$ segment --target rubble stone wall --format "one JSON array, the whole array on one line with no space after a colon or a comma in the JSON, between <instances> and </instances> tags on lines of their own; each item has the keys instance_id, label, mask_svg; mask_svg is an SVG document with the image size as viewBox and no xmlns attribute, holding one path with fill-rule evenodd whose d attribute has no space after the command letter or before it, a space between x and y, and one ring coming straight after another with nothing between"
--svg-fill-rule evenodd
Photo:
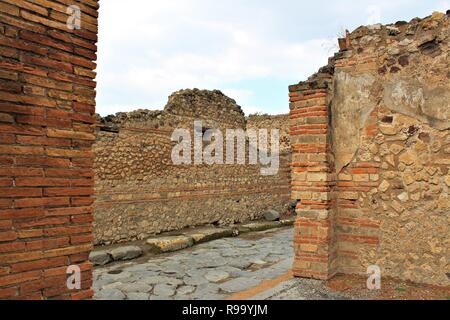
<instances>
[{"instance_id":1,"label":"rubble stone wall","mask_svg":"<svg viewBox=\"0 0 450 320\"><path fill-rule=\"evenodd\" d=\"M235 102L218 91L182 90L171 95L164 111L151 111L141 110L102 119L94 148L96 159L95 165L96 181L95 225L94 230L97 244L108 244L140 239L167 231L179 230L187 227L210 224L231 224L260 218L266 209L274 209L282 212L286 211L289 200L290 176L290 157L289 146L286 142L280 156L280 170L276 176L261 176L261 165L174 165L171 158L172 149L176 145L171 140L171 135L176 128L189 129L193 135L194 120L202 120L204 129L220 129L224 135L227 128L246 130L247 127L272 129L278 128L283 131L284 141L288 140L288 116L267 117L263 116L251 117L248 122L240 108Z\"/></svg>"},{"instance_id":2,"label":"rubble stone wall","mask_svg":"<svg viewBox=\"0 0 450 320\"><path fill-rule=\"evenodd\" d=\"M385 26L377 25L359 28L342 40L342 51L331 58L329 65L305 82L291 87L291 130L293 146L293 199L299 200L296 230L296 261L294 269L298 276L328 278L339 272L365 274L368 266L376 265L381 268L383 276L391 276L416 282L444 285L449 285L450 262L450 200L449 196L450 174L450 19L448 14L435 13L430 17Z\"/></svg>"}]
</instances>

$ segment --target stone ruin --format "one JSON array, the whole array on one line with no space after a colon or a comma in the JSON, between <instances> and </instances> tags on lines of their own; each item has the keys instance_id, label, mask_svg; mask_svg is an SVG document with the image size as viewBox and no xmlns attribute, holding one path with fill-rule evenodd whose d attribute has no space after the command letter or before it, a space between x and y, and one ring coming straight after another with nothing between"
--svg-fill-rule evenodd
<instances>
[{"instance_id":1,"label":"stone ruin","mask_svg":"<svg viewBox=\"0 0 450 320\"><path fill-rule=\"evenodd\" d=\"M368 266L378 266L384 276L440 285L449 285L449 268L450 109L449 12L407 22L361 27L339 41L341 49L325 67L307 81L290 87L289 145L286 133L281 135L286 154L279 176L261 177L256 166L173 168L167 160L170 129L192 123L191 106L197 106L195 116L204 120L207 126L282 127L285 117L245 117L235 103L219 93L182 92L171 98L166 110L153 112L143 111L108 118L97 128L95 116L95 78L99 5L97 0L78 0L83 29L68 29L66 0L35 0L32 4L19 1L1 1L0 12L0 184L0 299L88 299L92 297L92 264L87 260L94 243L112 243L201 223L231 223L254 218L266 207L281 208L289 198L298 201L295 235L296 262L293 269L295 276L328 279L339 273L366 274ZM81 289L71 291L67 286L67 268L71 265L79 265L82 278ZM215 109L201 108L202 102L211 98L217 102Z\"/></svg>"},{"instance_id":2,"label":"stone ruin","mask_svg":"<svg viewBox=\"0 0 450 320\"><path fill-rule=\"evenodd\" d=\"M94 168L96 175L95 189L96 193L94 231L96 244L109 244L144 239L163 232L180 230L187 227L215 224L219 225L239 223L262 218L265 211L271 209L284 213L288 211L290 182L290 148L288 126L288 115L272 116L262 116L254 115L247 118L236 102L219 91L211 91L194 89L175 92L169 98L166 106L163 111L140 110L99 119L96 142L93 148L96 158ZM170 140L174 129L183 128L193 131L194 120L201 120L205 129L267 129L280 129L280 170L276 176L260 176L260 165L233 165L173 165L171 154L175 143Z\"/></svg>"},{"instance_id":3,"label":"stone ruin","mask_svg":"<svg viewBox=\"0 0 450 320\"><path fill-rule=\"evenodd\" d=\"M365 274L369 266L379 266L382 275L431 284L449 285L450 261L450 59L450 14L435 13L426 18L386 25L377 25L360 27L340 40L341 51L329 60L329 64L305 82L290 87L291 129L293 153L292 198L299 201L297 206L295 275L300 276L327 279L338 273Z\"/></svg>"}]
</instances>

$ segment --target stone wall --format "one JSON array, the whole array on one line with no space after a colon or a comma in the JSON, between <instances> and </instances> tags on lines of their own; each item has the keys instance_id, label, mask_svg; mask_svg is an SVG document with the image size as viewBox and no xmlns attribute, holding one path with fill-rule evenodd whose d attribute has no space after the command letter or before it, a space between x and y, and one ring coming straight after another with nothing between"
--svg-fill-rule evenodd
<instances>
[{"instance_id":1,"label":"stone wall","mask_svg":"<svg viewBox=\"0 0 450 320\"><path fill-rule=\"evenodd\" d=\"M450 175L450 40L449 15L435 13L430 17L385 26L377 25L359 28L340 41L342 50L330 59L330 63L307 81L290 87L291 105L291 129L293 148L293 199L300 200L297 208L295 273L299 276L328 278L339 272L365 274L368 266L377 265L382 269L382 275L431 284L449 285L450 262L450 201L449 197Z\"/></svg>"},{"instance_id":2,"label":"stone wall","mask_svg":"<svg viewBox=\"0 0 450 320\"><path fill-rule=\"evenodd\" d=\"M94 139L95 87L94 74L96 54L98 2L94 0L66 1L41 0L27 1L0 0L0 299L87 299L92 297L92 266L88 259L89 252L93 247L92 223L93 183L93 156L91 145ZM67 9L70 4L77 4L81 10L81 30L70 30L66 24L68 18ZM81 290L70 290L67 286L67 268L70 264L79 266L81 273Z\"/></svg>"},{"instance_id":3,"label":"stone wall","mask_svg":"<svg viewBox=\"0 0 450 320\"><path fill-rule=\"evenodd\" d=\"M193 133L194 120L202 120L204 129L221 129L225 135L225 129L247 129L247 120L236 102L217 91L183 90L171 95L164 111L139 110L131 113L123 113L101 119L94 151L96 155L95 170L96 175L95 234L97 244L108 244L140 239L167 231L179 230L186 227L210 224L231 224L260 218L265 210L274 209L281 212L286 210L289 199L290 155L288 143L284 144L280 158L280 170L277 176L261 176L259 165L188 165L178 166L173 164L171 154L175 143L171 141L171 135L176 128L187 128ZM273 117L251 117L248 121L248 127L257 128L281 128L284 142L288 140L287 128L288 115Z\"/></svg>"}]
</instances>

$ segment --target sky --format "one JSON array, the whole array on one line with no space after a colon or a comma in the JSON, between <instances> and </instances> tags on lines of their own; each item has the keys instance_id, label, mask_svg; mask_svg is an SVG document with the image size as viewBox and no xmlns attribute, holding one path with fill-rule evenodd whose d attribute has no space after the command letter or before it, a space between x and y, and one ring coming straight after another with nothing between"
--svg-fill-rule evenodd
<instances>
[{"instance_id":1,"label":"sky","mask_svg":"<svg viewBox=\"0 0 450 320\"><path fill-rule=\"evenodd\" d=\"M97 81L97 110L102 116L139 109L162 110L172 92L182 89L195 88L212 90L217 89L236 100L246 114L256 113L279 114L288 112L288 86L303 81L327 63L328 57L338 51L337 40L347 29L351 31L362 25L378 23L390 23L402 20L408 21L415 17L425 17L436 11L444 12L450 8L450 0L334 0L177 0L106 0L100 5Z\"/></svg>"}]
</instances>

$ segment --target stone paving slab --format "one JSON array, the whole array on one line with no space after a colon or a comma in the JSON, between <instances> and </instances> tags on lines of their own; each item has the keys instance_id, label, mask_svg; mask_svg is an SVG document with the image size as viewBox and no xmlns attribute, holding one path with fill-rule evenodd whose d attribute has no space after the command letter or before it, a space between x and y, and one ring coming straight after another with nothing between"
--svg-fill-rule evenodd
<instances>
[{"instance_id":1,"label":"stone paving slab","mask_svg":"<svg viewBox=\"0 0 450 320\"><path fill-rule=\"evenodd\" d=\"M249 289L258 285L265 280L269 280L285 273L290 270L293 262L293 228L285 228L271 231L267 231L240 238L225 238L201 244L185 250L152 257L145 261L120 262L115 265L103 267L99 267L94 270L94 283L95 299L130 300L208 300L225 299L233 293Z\"/></svg>"}]
</instances>

